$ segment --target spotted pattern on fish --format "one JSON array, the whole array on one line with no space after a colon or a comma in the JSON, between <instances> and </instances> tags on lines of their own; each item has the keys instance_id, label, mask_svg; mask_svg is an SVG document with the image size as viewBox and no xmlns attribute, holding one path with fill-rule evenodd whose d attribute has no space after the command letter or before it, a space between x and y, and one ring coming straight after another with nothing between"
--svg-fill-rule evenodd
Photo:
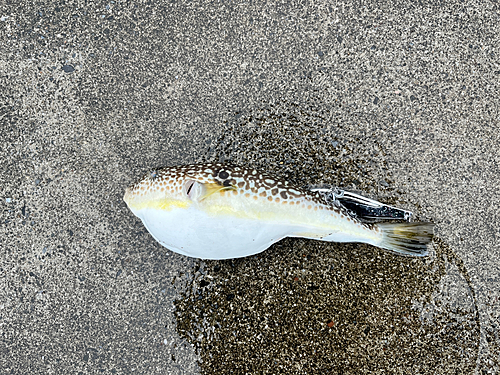
<instances>
[{"instance_id":1,"label":"spotted pattern on fish","mask_svg":"<svg viewBox=\"0 0 500 375\"><path fill-rule=\"evenodd\" d=\"M181 193L187 179L203 183L216 183L222 187L235 187L233 191L222 191L221 194L243 195L248 198L252 198L256 200L263 199L272 204L300 205L309 210L323 210L330 211L349 221L356 222L361 226L378 231L377 226L361 222L351 217L347 210L327 203L319 194L308 191L270 174L250 168L221 163L207 163L203 164L191 164L182 166L166 167L155 169L144 175L140 181L130 186L129 191L131 195L143 196L152 192L158 192Z\"/></svg>"}]
</instances>

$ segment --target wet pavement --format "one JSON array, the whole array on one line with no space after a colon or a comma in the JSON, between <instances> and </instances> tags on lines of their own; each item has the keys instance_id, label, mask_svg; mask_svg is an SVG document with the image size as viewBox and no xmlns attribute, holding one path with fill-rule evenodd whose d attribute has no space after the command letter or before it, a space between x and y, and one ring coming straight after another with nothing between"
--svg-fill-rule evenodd
<instances>
[{"instance_id":1,"label":"wet pavement","mask_svg":"<svg viewBox=\"0 0 500 375\"><path fill-rule=\"evenodd\" d=\"M500 369L500 337L499 165L500 11L495 3L398 4L234 3L108 3L20 3L0 6L0 367L7 373L215 374L418 373L498 373ZM427 259L402 258L367 245L329 243L287 238L259 255L237 260L205 261L178 256L157 244L122 201L124 189L150 168L208 161L225 161L266 170L300 185L332 184L414 212L416 219L436 222L436 239Z\"/></svg>"}]
</instances>

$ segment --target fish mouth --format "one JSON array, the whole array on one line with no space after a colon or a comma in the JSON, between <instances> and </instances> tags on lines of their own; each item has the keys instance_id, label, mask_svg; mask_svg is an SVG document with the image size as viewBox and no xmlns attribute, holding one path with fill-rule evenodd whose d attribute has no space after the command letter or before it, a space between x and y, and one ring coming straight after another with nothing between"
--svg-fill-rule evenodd
<instances>
[{"instance_id":1,"label":"fish mouth","mask_svg":"<svg viewBox=\"0 0 500 375\"><path fill-rule=\"evenodd\" d=\"M128 186L125 190L125 193L123 199L128 206L131 199L132 193L132 189L129 187Z\"/></svg>"}]
</instances>

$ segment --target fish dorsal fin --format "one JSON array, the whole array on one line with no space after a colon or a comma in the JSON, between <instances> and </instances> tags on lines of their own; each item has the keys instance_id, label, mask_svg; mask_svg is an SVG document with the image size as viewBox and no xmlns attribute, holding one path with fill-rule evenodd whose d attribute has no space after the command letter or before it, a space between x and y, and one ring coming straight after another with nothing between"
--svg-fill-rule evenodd
<instances>
[{"instance_id":1,"label":"fish dorsal fin","mask_svg":"<svg viewBox=\"0 0 500 375\"><path fill-rule=\"evenodd\" d=\"M201 201L205 199L213 194L223 191L230 190L236 190L236 187L232 185L225 186L217 183L204 183L193 180L187 180L184 186L184 192L191 200L196 201Z\"/></svg>"}]
</instances>

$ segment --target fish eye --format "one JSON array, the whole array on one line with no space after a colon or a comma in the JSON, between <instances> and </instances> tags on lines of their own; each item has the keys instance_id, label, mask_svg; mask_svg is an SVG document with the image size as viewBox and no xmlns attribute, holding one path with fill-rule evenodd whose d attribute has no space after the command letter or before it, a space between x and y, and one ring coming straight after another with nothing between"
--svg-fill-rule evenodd
<instances>
[{"instance_id":1,"label":"fish eye","mask_svg":"<svg viewBox=\"0 0 500 375\"><path fill-rule=\"evenodd\" d=\"M187 196L191 199L193 199L195 194L195 190L197 190L193 187L195 187L196 182L192 180L188 180L185 182L184 189L184 190Z\"/></svg>"},{"instance_id":2,"label":"fish eye","mask_svg":"<svg viewBox=\"0 0 500 375\"><path fill-rule=\"evenodd\" d=\"M197 201L202 197L203 197L206 192L206 189L203 184L194 180L185 180L183 188L184 193L188 196L187 197L193 201Z\"/></svg>"},{"instance_id":3,"label":"fish eye","mask_svg":"<svg viewBox=\"0 0 500 375\"><path fill-rule=\"evenodd\" d=\"M187 190L187 194L189 197L190 193L190 192L194 184L194 181L190 181L188 184L189 186Z\"/></svg>"}]
</instances>

